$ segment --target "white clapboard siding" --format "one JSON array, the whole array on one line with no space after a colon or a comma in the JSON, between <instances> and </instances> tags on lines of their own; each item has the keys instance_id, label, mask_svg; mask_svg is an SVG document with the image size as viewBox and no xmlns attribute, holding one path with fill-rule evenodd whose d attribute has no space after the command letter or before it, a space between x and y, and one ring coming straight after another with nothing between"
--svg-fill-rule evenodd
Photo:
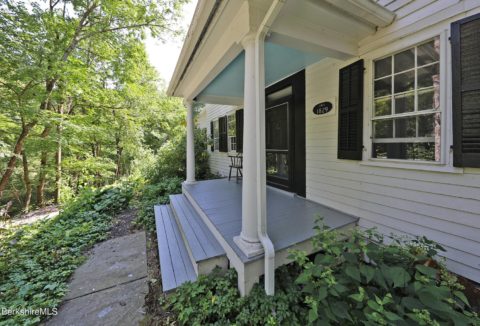
<instances>
[{"instance_id":1,"label":"white clapboard siding","mask_svg":"<svg viewBox=\"0 0 480 326\"><path fill-rule=\"evenodd\" d=\"M214 152L210 151L210 145L208 149L209 155L209 162L210 168L212 173L217 174L221 176L228 176L229 171L230 159L228 157L228 153L220 152L216 149ZM222 116L230 114L237 109L235 106L221 105L217 105L207 104L204 109L206 113L205 117L205 121L208 135L210 135L210 121L215 120Z\"/></svg>"},{"instance_id":2,"label":"white clapboard siding","mask_svg":"<svg viewBox=\"0 0 480 326\"><path fill-rule=\"evenodd\" d=\"M403 4L403 0L396 0L385 5L385 7L393 11L396 15L394 22L388 26L383 28L379 28L375 34L364 39L359 44L360 46L359 51L361 55L387 44L415 34L422 31L434 28L436 24L441 25L445 23L442 28L448 28L449 22L480 12L479 0L416 0Z\"/></svg>"},{"instance_id":3,"label":"white clapboard siding","mask_svg":"<svg viewBox=\"0 0 480 326\"><path fill-rule=\"evenodd\" d=\"M338 70L349 63L327 60L306 68L306 148L307 198L360 218L359 225L364 228L376 227L382 232L388 234L393 232L399 235L425 236L439 243L446 248L447 252L443 254L452 270L476 281L480 281L480 169L467 169L462 173L451 173L368 166L357 161L337 160L337 114L314 118L310 109L317 103L338 97Z\"/></svg>"},{"instance_id":4,"label":"white clapboard siding","mask_svg":"<svg viewBox=\"0 0 480 326\"><path fill-rule=\"evenodd\" d=\"M392 2L385 6L387 9L396 13L402 8L415 1L413 0L396 0Z\"/></svg>"}]
</instances>

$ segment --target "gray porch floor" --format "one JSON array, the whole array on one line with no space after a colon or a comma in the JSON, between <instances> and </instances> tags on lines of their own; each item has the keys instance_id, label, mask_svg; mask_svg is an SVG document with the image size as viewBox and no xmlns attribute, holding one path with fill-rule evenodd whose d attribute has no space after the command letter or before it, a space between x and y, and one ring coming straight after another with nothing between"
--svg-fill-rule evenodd
<instances>
[{"instance_id":1,"label":"gray porch floor","mask_svg":"<svg viewBox=\"0 0 480 326\"><path fill-rule=\"evenodd\" d=\"M323 205L267 187L267 232L274 245L276 251L284 249L309 239L314 236L315 232L313 228L317 217L322 215L326 225L333 229L340 228L355 224L358 218L327 207ZM261 256L248 259L236 245L233 241L233 237L240 234L241 226L242 184L226 179L215 179L184 185L184 189L194 200L207 216L228 243L232 247L243 262L245 262L261 258Z\"/></svg>"}]
</instances>

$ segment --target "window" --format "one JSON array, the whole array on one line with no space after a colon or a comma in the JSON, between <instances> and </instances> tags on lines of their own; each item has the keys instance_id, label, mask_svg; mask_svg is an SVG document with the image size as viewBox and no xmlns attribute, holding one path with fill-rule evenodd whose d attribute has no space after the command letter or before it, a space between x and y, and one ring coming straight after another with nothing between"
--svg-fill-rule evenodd
<instances>
[{"instance_id":1,"label":"window","mask_svg":"<svg viewBox=\"0 0 480 326\"><path fill-rule=\"evenodd\" d=\"M213 136L214 146L214 150L219 150L219 138L220 140L219 133L219 120L215 120L214 122L213 120Z\"/></svg>"},{"instance_id":2,"label":"window","mask_svg":"<svg viewBox=\"0 0 480 326\"><path fill-rule=\"evenodd\" d=\"M229 115L228 115L227 119L228 127L227 131L228 135L228 150L231 151L236 151L236 118L236 114L234 113Z\"/></svg>"},{"instance_id":3,"label":"window","mask_svg":"<svg viewBox=\"0 0 480 326\"><path fill-rule=\"evenodd\" d=\"M374 61L374 93L372 127L372 158L414 160L439 162L441 157L441 125L440 92L440 58L439 53L440 45L439 36L432 40L387 57Z\"/></svg>"}]
</instances>

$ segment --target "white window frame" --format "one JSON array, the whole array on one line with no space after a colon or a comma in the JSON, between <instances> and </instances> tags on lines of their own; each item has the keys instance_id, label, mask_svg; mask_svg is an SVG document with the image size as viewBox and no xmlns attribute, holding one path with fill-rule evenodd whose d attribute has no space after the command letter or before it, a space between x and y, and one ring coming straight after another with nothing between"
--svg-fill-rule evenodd
<instances>
[{"instance_id":1,"label":"white window frame","mask_svg":"<svg viewBox=\"0 0 480 326\"><path fill-rule=\"evenodd\" d=\"M426 88L418 88L418 73L420 69L437 65L440 70L440 59L441 53L439 53L439 60L425 65L419 66L417 61L418 57L418 47L438 39L441 43L439 35L435 38L426 40L423 42L388 55L374 60L372 68L374 69L375 62L388 58L391 58L391 73L383 77L373 79L374 87L376 81L384 79L390 79L391 85L390 95L380 96L377 99L390 99L391 114L375 116L375 94L373 94L372 113L372 142L377 144L398 143L422 143L426 142L435 143L435 136L423 137L418 137L418 126L417 117L428 116L440 113L440 120L443 113L441 104L438 109L418 110L418 96L419 92L428 89L434 90L434 86ZM408 50L413 50L414 56L414 65L412 68L398 72L394 72L394 57L398 54ZM397 126L396 121L404 118L415 118L415 136L411 137L396 137ZM395 93L395 76L413 71L414 79L414 83L413 90ZM396 113L396 97L413 93L414 104L413 105L413 111L400 113ZM392 134L391 137L381 138L374 138L374 124L378 121L391 121ZM443 132L443 127L441 124L440 131L440 152L438 160L414 160L412 161L441 162L443 147L441 136ZM389 160L392 158L381 158L385 160ZM409 159L401 159L409 161Z\"/></svg>"},{"instance_id":2,"label":"white window frame","mask_svg":"<svg viewBox=\"0 0 480 326\"><path fill-rule=\"evenodd\" d=\"M214 121L213 119L213 141L214 151L219 151L219 139L220 141L219 132L219 119L215 119Z\"/></svg>"},{"instance_id":3,"label":"white window frame","mask_svg":"<svg viewBox=\"0 0 480 326\"><path fill-rule=\"evenodd\" d=\"M453 167L453 155L450 148L453 143L453 138L451 120L452 119L451 104L449 100L451 97L451 53L449 39L449 25L442 31L423 31L407 38L397 40L387 45L372 51L364 55L366 74L365 78L364 115L364 149L363 160L357 164L368 166L394 168L452 173L463 173L463 168L459 168ZM397 53L414 46L425 42L440 35L440 107L442 132L441 137L442 145L440 162L430 161L419 161L399 159L386 159L372 158L372 147L373 127L372 122L373 114L374 92L374 61L380 58Z\"/></svg>"},{"instance_id":4,"label":"white window frame","mask_svg":"<svg viewBox=\"0 0 480 326\"><path fill-rule=\"evenodd\" d=\"M228 151L231 152L236 153L236 111L233 111L227 115L227 131L228 147ZM230 133L230 124L232 120L233 120L235 124L233 128L234 132L233 136Z\"/></svg>"}]
</instances>

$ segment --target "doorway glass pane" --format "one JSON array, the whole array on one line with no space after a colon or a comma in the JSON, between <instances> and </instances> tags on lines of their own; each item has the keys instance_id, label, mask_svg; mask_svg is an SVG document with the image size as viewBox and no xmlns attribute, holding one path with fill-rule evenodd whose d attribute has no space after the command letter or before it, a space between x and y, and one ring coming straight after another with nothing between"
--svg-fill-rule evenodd
<instances>
[{"instance_id":1,"label":"doorway glass pane","mask_svg":"<svg viewBox=\"0 0 480 326\"><path fill-rule=\"evenodd\" d=\"M288 152L273 152L267 150L266 157L266 164L267 176L270 176L283 179L288 179Z\"/></svg>"},{"instance_id":2,"label":"doorway glass pane","mask_svg":"<svg viewBox=\"0 0 480 326\"><path fill-rule=\"evenodd\" d=\"M289 169L289 141L288 118L289 111L288 103L283 103L266 109L266 161L267 177L272 177L275 179L282 179L288 181Z\"/></svg>"},{"instance_id":3,"label":"doorway glass pane","mask_svg":"<svg viewBox=\"0 0 480 326\"><path fill-rule=\"evenodd\" d=\"M267 108L266 113L266 150L288 150L288 104L286 103L271 108Z\"/></svg>"}]
</instances>

